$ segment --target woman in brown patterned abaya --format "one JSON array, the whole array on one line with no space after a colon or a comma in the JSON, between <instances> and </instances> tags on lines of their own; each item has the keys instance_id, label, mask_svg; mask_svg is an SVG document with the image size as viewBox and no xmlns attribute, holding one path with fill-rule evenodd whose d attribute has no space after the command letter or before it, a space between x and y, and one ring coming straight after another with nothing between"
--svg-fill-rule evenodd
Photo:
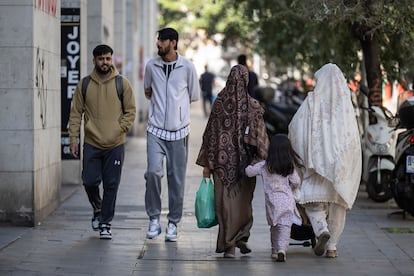
<instances>
[{"instance_id":1,"label":"woman in brown patterned abaya","mask_svg":"<svg viewBox=\"0 0 414 276\"><path fill-rule=\"evenodd\" d=\"M252 202L256 181L256 177L248 178L244 172L245 167L251 163L253 159L266 159L268 144L269 143L263 119L263 109L257 101L248 95L247 89L248 79L248 69L242 65L235 65L231 70L224 89L219 94L213 105L206 128L204 132L202 145L196 163L203 167L203 177L209 177L213 175L215 194L215 209L219 225L216 253L224 253L224 257L235 258L235 248L239 247L242 254L250 254L251 250L247 244L253 222L252 209Z\"/></svg>"}]
</instances>

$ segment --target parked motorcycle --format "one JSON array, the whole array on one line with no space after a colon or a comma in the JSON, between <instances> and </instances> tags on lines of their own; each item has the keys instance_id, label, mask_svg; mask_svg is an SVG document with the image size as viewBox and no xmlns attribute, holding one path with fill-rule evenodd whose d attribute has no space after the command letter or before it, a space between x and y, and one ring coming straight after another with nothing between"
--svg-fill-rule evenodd
<instances>
[{"instance_id":1,"label":"parked motorcycle","mask_svg":"<svg viewBox=\"0 0 414 276\"><path fill-rule=\"evenodd\" d=\"M377 202L385 202L392 198L392 194L390 189L390 185L392 180L392 173L395 166L394 162L396 139L396 135L392 127L389 126L389 121L394 118L393 114L385 107L381 106L369 106L371 107L361 109L369 112L369 123L365 130L362 140L363 152L363 171L362 180L366 183L366 188L369 198Z\"/></svg>"},{"instance_id":2,"label":"parked motorcycle","mask_svg":"<svg viewBox=\"0 0 414 276\"><path fill-rule=\"evenodd\" d=\"M288 133L288 127L291 120L301 104L303 103L304 98L299 95L292 94L287 97L283 97L283 101L274 101L275 93L275 89L268 87L264 87L258 89L258 99L264 106L265 111L264 115L264 119L266 127L269 137L270 137L278 133Z\"/></svg>"},{"instance_id":3,"label":"parked motorcycle","mask_svg":"<svg viewBox=\"0 0 414 276\"><path fill-rule=\"evenodd\" d=\"M394 198L399 208L403 210L403 215L405 218L405 211L414 216L414 97L410 97L403 102L398 109L397 116L399 120L396 130L403 130L398 135L395 160L396 165L392 175L393 179L390 186Z\"/></svg>"}]
</instances>

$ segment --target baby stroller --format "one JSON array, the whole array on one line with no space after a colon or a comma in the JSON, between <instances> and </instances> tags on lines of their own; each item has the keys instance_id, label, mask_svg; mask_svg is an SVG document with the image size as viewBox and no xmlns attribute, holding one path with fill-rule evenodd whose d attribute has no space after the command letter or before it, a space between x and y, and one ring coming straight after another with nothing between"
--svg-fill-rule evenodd
<instances>
[{"instance_id":1,"label":"baby stroller","mask_svg":"<svg viewBox=\"0 0 414 276\"><path fill-rule=\"evenodd\" d=\"M303 241L301 242L291 242L290 245L301 245L305 247L310 247L314 248L316 244L316 240L314 232L308 217L307 216L305 210L303 206L299 204L296 204L298 210L302 219L302 225L298 226L300 225L293 224L291 228L291 236L290 234L291 239L298 241Z\"/></svg>"}]
</instances>

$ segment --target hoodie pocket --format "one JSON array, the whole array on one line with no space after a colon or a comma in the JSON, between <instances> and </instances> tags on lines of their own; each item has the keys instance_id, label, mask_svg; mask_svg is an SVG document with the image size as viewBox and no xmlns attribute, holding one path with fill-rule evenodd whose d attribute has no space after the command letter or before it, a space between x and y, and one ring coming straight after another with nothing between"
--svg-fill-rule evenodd
<instances>
[{"instance_id":1,"label":"hoodie pocket","mask_svg":"<svg viewBox=\"0 0 414 276\"><path fill-rule=\"evenodd\" d=\"M122 139L123 131L120 125L117 121L104 121L100 120L96 122L89 121L85 126L85 136L89 137L90 139L98 145L100 145L103 147L109 147L120 143Z\"/></svg>"},{"instance_id":2,"label":"hoodie pocket","mask_svg":"<svg viewBox=\"0 0 414 276\"><path fill-rule=\"evenodd\" d=\"M117 144L120 140L124 132L123 131L118 121L108 121L106 128L105 126L102 132L103 134L103 143L108 145Z\"/></svg>"}]
</instances>

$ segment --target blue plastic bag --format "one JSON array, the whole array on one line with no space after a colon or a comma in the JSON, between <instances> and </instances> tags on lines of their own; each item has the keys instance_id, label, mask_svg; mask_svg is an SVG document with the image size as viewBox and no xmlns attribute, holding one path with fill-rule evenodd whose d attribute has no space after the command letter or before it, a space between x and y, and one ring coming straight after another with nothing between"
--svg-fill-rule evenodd
<instances>
[{"instance_id":1,"label":"blue plastic bag","mask_svg":"<svg viewBox=\"0 0 414 276\"><path fill-rule=\"evenodd\" d=\"M214 199L214 185L211 179L203 178L200 185L199 189L196 193L195 206L195 214L197 221L197 226L200 228L209 228L214 226L218 224L217 219L215 214Z\"/></svg>"}]
</instances>

